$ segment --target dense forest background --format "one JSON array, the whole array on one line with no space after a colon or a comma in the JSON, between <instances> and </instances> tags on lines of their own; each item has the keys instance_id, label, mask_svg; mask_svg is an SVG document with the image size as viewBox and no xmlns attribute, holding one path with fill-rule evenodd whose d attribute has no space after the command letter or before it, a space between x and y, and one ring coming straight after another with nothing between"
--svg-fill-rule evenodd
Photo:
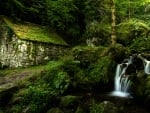
<instances>
[{"instance_id":1,"label":"dense forest background","mask_svg":"<svg viewBox=\"0 0 150 113\"><path fill-rule=\"evenodd\" d=\"M0 0L1 4L0 5L0 14L9 16L12 18L17 19L21 19L21 21L27 21L35 23L44 25L48 27L48 29L53 30L60 34L68 43L75 45L75 44L84 43L86 39L90 39L94 37L98 38L100 43L98 44L102 45L106 45L110 43L108 39L110 37L111 31L110 29L112 20L111 17L111 12L112 2L114 2L116 11L116 25L118 25L122 22L131 18L135 18L140 19L146 21L150 20L150 7L149 0L128 0L124 1L118 0L35 0Z\"/></svg>"},{"instance_id":2,"label":"dense forest background","mask_svg":"<svg viewBox=\"0 0 150 113\"><path fill-rule=\"evenodd\" d=\"M32 23L29 28L32 28L35 24L40 25L41 29L47 30L41 33L45 33L48 31L51 33L55 32L68 43L61 48L67 51L58 57L56 49L54 51L53 58L44 65L32 66L27 68L21 67L13 69L7 69L2 67L0 71L0 113L149 113L150 103L150 75L149 77L150 69L148 74L144 72L144 66L150 67L150 0L0 0L0 15L7 17L17 23ZM106 94L114 89L114 83L115 71L118 64L122 66L123 70L119 75L128 75L121 78L129 77L131 83L129 91L134 98L125 98L111 97ZM5 38L6 33L1 32L0 36ZM0 25L0 28L4 29L10 27ZM35 53L38 50L35 50L34 55L35 59L37 57ZM34 35L39 31L35 29ZM26 32L27 29L23 30Z\"/></svg>"}]
</instances>

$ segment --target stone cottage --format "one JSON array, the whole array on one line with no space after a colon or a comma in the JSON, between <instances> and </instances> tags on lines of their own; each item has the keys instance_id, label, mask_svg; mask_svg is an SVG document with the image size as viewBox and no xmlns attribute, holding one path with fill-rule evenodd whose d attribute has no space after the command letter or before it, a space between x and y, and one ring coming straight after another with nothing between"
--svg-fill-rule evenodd
<instances>
[{"instance_id":1,"label":"stone cottage","mask_svg":"<svg viewBox=\"0 0 150 113\"><path fill-rule=\"evenodd\" d=\"M67 45L65 41L55 33L53 32L49 33L45 27L29 23L16 23L5 17L1 16L0 19L0 67L2 68L6 67L10 68L21 67L27 67L29 66L43 64L49 61L57 58L65 52L66 52L67 48Z\"/></svg>"}]
</instances>

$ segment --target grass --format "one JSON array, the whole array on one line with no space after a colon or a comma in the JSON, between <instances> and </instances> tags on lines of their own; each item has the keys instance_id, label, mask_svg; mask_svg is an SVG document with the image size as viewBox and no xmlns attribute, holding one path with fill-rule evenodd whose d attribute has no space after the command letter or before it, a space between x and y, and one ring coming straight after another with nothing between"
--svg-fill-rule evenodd
<instances>
[{"instance_id":1,"label":"grass","mask_svg":"<svg viewBox=\"0 0 150 113\"><path fill-rule=\"evenodd\" d=\"M40 42L49 43L61 45L67 45L67 43L58 35L54 32L52 31L48 31L48 28L44 27L46 26L41 26L39 25L26 22L27 23L18 23L20 22L15 23L9 19L5 17L3 17L3 19L7 25L11 28L18 37L19 38L25 40L37 41Z\"/></svg>"},{"instance_id":2,"label":"grass","mask_svg":"<svg viewBox=\"0 0 150 113\"><path fill-rule=\"evenodd\" d=\"M50 70L48 69L53 69L62 64L62 62L60 61L51 61L45 65L35 66L24 68L18 68L10 69L0 70L0 76L3 77L12 76L10 77L18 75L20 72L20 74L26 72L31 72L33 75L33 73L37 73L43 71Z\"/></svg>"},{"instance_id":3,"label":"grass","mask_svg":"<svg viewBox=\"0 0 150 113\"><path fill-rule=\"evenodd\" d=\"M44 65L42 66L37 66L26 68L18 68L14 69L0 70L0 93L15 86L25 86L29 84L31 84L28 79L35 79L35 81L38 77L39 76L40 76L42 72L47 70L48 69L48 65Z\"/></svg>"},{"instance_id":4,"label":"grass","mask_svg":"<svg viewBox=\"0 0 150 113\"><path fill-rule=\"evenodd\" d=\"M43 65L41 66L37 66L25 68L20 68L10 69L0 70L0 76L6 76L4 77L8 76L12 76L20 73L27 72L32 72L30 73L39 72L43 70L46 70L48 67L48 65Z\"/></svg>"}]
</instances>

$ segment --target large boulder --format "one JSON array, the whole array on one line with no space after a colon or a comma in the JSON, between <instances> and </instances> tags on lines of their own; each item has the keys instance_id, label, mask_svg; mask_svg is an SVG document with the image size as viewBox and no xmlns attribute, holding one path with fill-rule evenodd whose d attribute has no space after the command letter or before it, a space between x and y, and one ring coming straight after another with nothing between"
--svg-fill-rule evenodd
<instances>
[{"instance_id":1,"label":"large boulder","mask_svg":"<svg viewBox=\"0 0 150 113\"><path fill-rule=\"evenodd\" d=\"M144 21L136 19L132 19L125 21L121 23L117 26L117 34L118 36L117 41L122 44L126 46L130 45L132 49L143 49L141 48L146 47L147 43L146 45L147 42L144 40L149 40L148 38L149 36L150 28ZM135 48L137 47L142 47L140 48ZM143 42L145 41L146 43Z\"/></svg>"},{"instance_id":2,"label":"large boulder","mask_svg":"<svg viewBox=\"0 0 150 113\"><path fill-rule=\"evenodd\" d=\"M141 71L138 71L137 75L133 80L133 84L131 86L132 91L136 101L140 101L138 102L143 103L146 105L150 107L149 104L150 106L150 76L146 74L145 73L143 70L139 70Z\"/></svg>"}]
</instances>

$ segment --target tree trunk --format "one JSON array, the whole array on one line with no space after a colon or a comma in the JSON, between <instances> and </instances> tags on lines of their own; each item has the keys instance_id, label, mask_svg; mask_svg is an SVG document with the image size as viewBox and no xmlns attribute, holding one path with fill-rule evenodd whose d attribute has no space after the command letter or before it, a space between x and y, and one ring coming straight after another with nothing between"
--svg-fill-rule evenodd
<instances>
[{"instance_id":1,"label":"tree trunk","mask_svg":"<svg viewBox=\"0 0 150 113\"><path fill-rule=\"evenodd\" d=\"M129 0L129 4L128 2L129 6L128 11L129 9L128 13L129 20L131 17L131 1Z\"/></svg>"},{"instance_id":2,"label":"tree trunk","mask_svg":"<svg viewBox=\"0 0 150 113\"><path fill-rule=\"evenodd\" d=\"M111 44L114 46L116 43L116 15L115 4L114 0L111 0L111 20L112 18L111 27Z\"/></svg>"}]
</instances>

